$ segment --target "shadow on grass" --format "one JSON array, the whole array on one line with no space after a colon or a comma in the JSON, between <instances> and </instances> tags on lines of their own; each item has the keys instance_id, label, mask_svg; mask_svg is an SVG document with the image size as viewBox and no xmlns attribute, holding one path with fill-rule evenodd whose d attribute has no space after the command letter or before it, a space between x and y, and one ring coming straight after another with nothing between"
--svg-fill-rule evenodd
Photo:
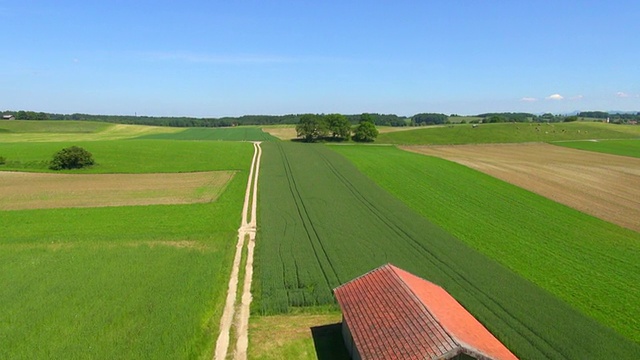
<instances>
[{"instance_id":1,"label":"shadow on grass","mask_svg":"<svg viewBox=\"0 0 640 360\"><path fill-rule=\"evenodd\" d=\"M349 360L350 358L347 350L344 344L341 331L341 323L311 327L311 331L317 356L318 360Z\"/></svg>"}]
</instances>

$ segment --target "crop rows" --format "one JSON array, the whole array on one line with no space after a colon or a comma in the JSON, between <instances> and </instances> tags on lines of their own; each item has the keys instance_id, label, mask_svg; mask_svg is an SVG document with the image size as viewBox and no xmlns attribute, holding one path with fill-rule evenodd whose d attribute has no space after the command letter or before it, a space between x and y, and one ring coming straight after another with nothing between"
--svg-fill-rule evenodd
<instances>
[{"instance_id":1,"label":"crop rows","mask_svg":"<svg viewBox=\"0 0 640 360\"><path fill-rule=\"evenodd\" d=\"M296 306L334 304L331 289L385 263L389 262L443 286L521 358L605 358L611 356L627 357L638 350L638 346L569 306L552 295L463 243L426 219L372 182L343 157L321 145L274 143L265 144L260 186L260 220L256 259L256 293L254 311L263 314L285 312Z\"/></svg>"},{"instance_id":2,"label":"crop rows","mask_svg":"<svg viewBox=\"0 0 640 360\"><path fill-rule=\"evenodd\" d=\"M640 234L603 221L460 165L436 158L412 154L393 148L373 148L351 147L335 149L350 158L369 176L417 211L473 247L610 327L640 343L640 308L636 305L640 292Z\"/></svg>"}]
</instances>

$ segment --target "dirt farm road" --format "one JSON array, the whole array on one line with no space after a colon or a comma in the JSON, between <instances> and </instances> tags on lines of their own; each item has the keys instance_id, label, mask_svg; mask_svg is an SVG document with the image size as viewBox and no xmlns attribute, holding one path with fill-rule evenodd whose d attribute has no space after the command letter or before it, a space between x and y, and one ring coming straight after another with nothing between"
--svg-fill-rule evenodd
<instances>
[{"instance_id":1,"label":"dirt farm road","mask_svg":"<svg viewBox=\"0 0 640 360\"><path fill-rule=\"evenodd\" d=\"M225 360L227 356L230 340L230 331L235 319L237 341L233 358L237 360L243 360L247 359L248 339L248 324L251 299L251 287L253 268L253 255L255 246L257 202L257 188L261 155L262 151L259 142L254 142L254 154L247 184L242 214L242 222L238 232L238 240L231 274L228 287L228 291L224 309L220 323L220 333L215 346L214 360ZM247 253L243 287L240 304L236 305L238 285L238 278L243 249L248 236Z\"/></svg>"},{"instance_id":2,"label":"dirt farm road","mask_svg":"<svg viewBox=\"0 0 640 360\"><path fill-rule=\"evenodd\" d=\"M447 159L480 171L596 217L604 220L640 232L640 186L640 159L572 149L549 144L537 143L523 144L460 145L450 146L405 146L406 150Z\"/></svg>"}]
</instances>

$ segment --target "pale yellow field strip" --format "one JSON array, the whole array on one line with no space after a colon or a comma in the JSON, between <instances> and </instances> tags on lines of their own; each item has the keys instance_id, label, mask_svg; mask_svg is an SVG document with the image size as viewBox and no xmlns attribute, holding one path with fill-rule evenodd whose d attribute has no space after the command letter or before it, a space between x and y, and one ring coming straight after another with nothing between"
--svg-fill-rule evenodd
<instances>
[{"instance_id":1,"label":"pale yellow field strip","mask_svg":"<svg viewBox=\"0 0 640 360\"><path fill-rule=\"evenodd\" d=\"M0 142L46 142L69 141L90 141L113 140L132 138L140 136L152 134L173 133L184 131L186 129L168 127L135 125L115 124L102 131L93 133L0 133Z\"/></svg>"},{"instance_id":2,"label":"pale yellow field strip","mask_svg":"<svg viewBox=\"0 0 640 360\"><path fill-rule=\"evenodd\" d=\"M261 130L267 133L282 140L291 140L297 138L297 133L295 127L265 127Z\"/></svg>"},{"instance_id":3,"label":"pale yellow field strip","mask_svg":"<svg viewBox=\"0 0 640 360\"><path fill-rule=\"evenodd\" d=\"M500 145L419 146L408 146L403 149L450 160L483 172L591 215L636 231L640 231L640 164L640 159L571 149L547 144L504 144Z\"/></svg>"},{"instance_id":4,"label":"pale yellow field strip","mask_svg":"<svg viewBox=\"0 0 640 360\"><path fill-rule=\"evenodd\" d=\"M41 173L0 172L0 210L38 209L53 208L86 207L197 203L214 201L224 190L228 183L234 175L234 171L216 171L213 172L146 174L63 174Z\"/></svg>"}]
</instances>

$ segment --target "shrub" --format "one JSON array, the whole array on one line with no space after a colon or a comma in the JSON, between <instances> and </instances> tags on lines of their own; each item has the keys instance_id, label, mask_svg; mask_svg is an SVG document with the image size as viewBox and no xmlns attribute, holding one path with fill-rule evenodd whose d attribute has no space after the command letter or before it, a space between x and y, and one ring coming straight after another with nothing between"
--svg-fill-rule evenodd
<instances>
[{"instance_id":1,"label":"shrub","mask_svg":"<svg viewBox=\"0 0 640 360\"><path fill-rule=\"evenodd\" d=\"M2 156L0 156L0 165L2 165L6 164L6 158Z\"/></svg>"},{"instance_id":2,"label":"shrub","mask_svg":"<svg viewBox=\"0 0 640 360\"><path fill-rule=\"evenodd\" d=\"M93 165L94 161L91 153L83 148L76 146L71 146L71 147L62 149L54 155L49 167L49 168L54 170L71 169L77 169Z\"/></svg>"}]
</instances>

